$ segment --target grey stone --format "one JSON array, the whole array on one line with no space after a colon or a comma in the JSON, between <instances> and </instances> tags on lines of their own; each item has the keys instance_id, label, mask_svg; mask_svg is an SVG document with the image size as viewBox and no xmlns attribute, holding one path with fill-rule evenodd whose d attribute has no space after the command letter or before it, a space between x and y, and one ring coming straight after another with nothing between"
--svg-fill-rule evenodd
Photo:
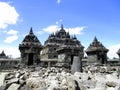
<instances>
[{"instance_id":1,"label":"grey stone","mask_svg":"<svg viewBox=\"0 0 120 90\"><path fill-rule=\"evenodd\" d=\"M68 86L68 90L80 90L80 88L77 81L73 79L73 78L68 76L67 78Z\"/></svg>"},{"instance_id":2,"label":"grey stone","mask_svg":"<svg viewBox=\"0 0 120 90\"><path fill-rule=\"evenodd\" d=\"M18 78L14 78L14 79L9 80L6 84L7 89L11 84L16 83L18 83L19 78L18 80Z\"/></svg>"},{"instance_id":3,"label":"grey stone","mask_svg":"<svg viewBox=\"0 0 120 90\"><path fill-rule=\"evenodd\" d=\"M17 89L21 86L18 84L14 83L10 85L7 90L19 90Z\"/></svg>"},{"instance_id":4,"label":"grey stone","mask_svg":"<svg viewBox=\"0 0 120 90\"><path fill-rule=\"evenodd\" d=\"M16 76L12 74L8 74L5 78L7 80L11 79L15 77Z\"/></svg>"},{"instance_id":5,"label":"grey stone","mask_svg":"<svg viewBox=\"0 0 120 90\"><path fill-rule=\"evenodd\" d=\"M20 73L16 73L15 76L17 78L19 78L21 74Z\"/></svg>"},{"instance_id":6,"label":"grey stone","mask_svg":"<svg viewBox=\"0 0 120 90\"><path fill-rule=\"evenodd\" d=\"M106 81L106 85L109 87L116 87L117 85L117 83L108 81L107 83Z\"/></svg>"},{"instance_id":7,"label":"grey stone","mask_svg":"<svg viewBox=\"0 0 120 90\"><path fill-rule=\"evenodd\" d=\"M1 85L3 86L0 86L0 90L5 90L6 86L5 85Z\"/></svg>"},{"instance_id":8,"label":"grey stone","mask_svg":"<svg viewBox=\"0 0 120 90\"><path fill-rule=\"evenodd\" d=\"M20 85L24 85L25 83L25 81L21 79L20 78L18 82Z\"/></svg>"},{"instance_id":9,"label":"grey stone","mask_svg":"<svg viewBox=\"0 0 120 90\"><path fill-rule=\"evenodd\" d=\"M47 90L47 87L40 87L35 90Z\"/></svg>"},{"instance_id":10,"label":"grey stone","mask_svg":"<svg viewBox=\"0 0 120 90\"><path fill-rule=\"evenodd\" d=\"M25 85L21 87L20 86L19 90L29 90L27 85Z\"/></svg>"},{"instance_id":11,"label":"grey stone","mask_svg":"<svg viewBox=\"0 0 120 90\"><path fill-rule=\"evenodd\" d=\"M73 63L71 69L71 73L74 74L76 72L82 72L82 64L80 58L81 57L75 56L74 55Z\"/></svg>"},{"instance_id":12,"label":"grey stone","mask_svg":"<svg viewBox=\"0 0 120 90\"><path fill-rule=\"evenodd\" d=\"M8 83L17 83L19 79L17 78L16 78L9 80Z\"/></svg>"}]
</instances>

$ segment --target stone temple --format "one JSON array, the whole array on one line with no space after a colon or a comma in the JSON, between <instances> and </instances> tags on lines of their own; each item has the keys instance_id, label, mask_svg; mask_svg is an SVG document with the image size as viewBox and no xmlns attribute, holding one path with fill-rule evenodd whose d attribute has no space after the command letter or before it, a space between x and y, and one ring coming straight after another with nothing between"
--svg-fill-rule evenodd
<instances>
[{"instance_id":1,"label":"stone temple","mask_svg":"<svg viewBox=\"0 0 120 90\"><path fill-rule=\"evenodd\" d=\"M84 47L74 34L74 36L72 36L68 33L70 32L66 32L62 24L60 30L49 35L49 36L45 42L44 41L44 45L41 45L41 43L38 39L37 36L34 35L32 28L30 29L29 33L25 37L19 46L19 49L21 53L21 57L19 58L12 59L12 58L7 57L3 50L1 54L0 55L0 67L13 67L20 64L24 66L25 65L29 66L33 65L46 66L59 66L63 65L68 67L69 66L73 72L73 73L76 71L82 71L81 67L86 65L93 64L103 65L104 64L116 65L120 65L120 48L117 52L119 59L117 58L109 59L107 56L107 52L109 51L102 43L98 41L96 37L95 37L93 41L84 52ZM87 55L87 57L84 56L84 53L88 54ZM81 70L78 69L80 68Z\"/></svg>"},{"instance_id":2,"label":"stone temple","mask_svg":"<svg viewBox=\"0 0 120 90\"><path fill-rule=\"evenodd\" d=\"M78 41L75 35L72 38L69 33L70 32L66 32L63 26L64 25L61 25L61 29L58 31L49 35L48 39L46 40L41 53L41 61L45 62L46 61L53 62L53 61L61 63L67 63L72 64L72 63L74 56L78 56L83 57L83 53L84 55L83 51L84 47L81 45L80 41Z\"/></svg>"},{"instance_id":3,"label":"stone temple","mask_svg":"<svg viewBox=\"0 0 120 90\"><path fill-rule=\"evenodd\" d=\"M119 57L120 60L120 48L117 52L117 53Z\"/></svg>"},{"instance_id":4,"label":"stone temple","mask_svg":"<svg viewBox=\"0 0 120 90\"><path fill-rule=\"evenodd\" d=\"M86 50L85 52L87 53L88 57L88 62L91 63L96 63L103 64L107 63L107 53L109 50L104 46L103 45L103 44L98 41L96 37L95 37L93 41Z\"/></svg>"},{"instance_id":5,"label":"stone temple","mask_svg":"<svg viewBox=\"0 0 120 90\"><path fill-rule=\"evenodd\" d=\"M5 53L4 50L0 53L0 58L8 58Z\"/></svg>"},{"instance_id":6,"label":"stone temple","mask_svg":"<svg viewBox=\"0 0 120 90\"><path fill-rule=\"evenodd\" d=\"M26 35L21 44L19 44L19 49L21 53L21 60L22 58L21 62L23 65L25 65L23 64L30 66L28 65L38 64L40 61L40 52L42 48L40 41L38 39L34 34L32 28L31 28L29 33L30 34Z\"/></svg>"},{"instance_id":7,"label":"stone temple","mask_svg":"<svg viewBox=\"0 0 120 90\"><path fill-rule=\"evenodd\" d=\"M80 57L82 58L84 55L84 47L81 45L80 40L79 42L74 34L74 36L70 36L69 32L66 32L63 26L64 25L61 25L61 29L60 30L56 32L51 34L45 42L43 46L41 44L37 37L35 36L32 30L32 27L30 30L29 34L25 36L25 37L22 42L19 46L19 49L21 53L21 60L22 58L21 63L24 65L29 65L27 66L37 64L41 62L42 63L47 63L47 65L50 61L50 64L63 63L68 63L66 64L72 65L73 60L75 56Z\"/></svg>"},{"instance_id":8,"label":"stone temple","mask_svg":"<svg viewBox=\"0 0 120 90\"><path fill-rule=\"evenodd\" d=\"M30 31L28 35L27 34L20 45L19 43L19 49L21 53L21 61L22 65L26 65L31 66L29 65L39 64L45 66L52 65L60 65L60 64L72 66L70 65L77 65L74 63L77 63L79 58L81 64L81 61L84 64L94 64L92 63L100 64L104 64L108 63L107 52L109 51L102 43L98 41L96 37L95 37L93 41L88 47L85 51L86 55L87 53L87 58L84 57L84 47L81 43L74 34L74 36L72 36L68 33L70 32L66 32L62 24L60 30L57 31L49 35L49 36L45 42L44 41L44 45L41 45L40 41L38 39L34 34L32 29L31 27ZM74 60L78 59L77 60L77 61ZM118 54L119 56L119 53ZM79 65L78 66L79 68Z\"/></svg>"}]
</instances>

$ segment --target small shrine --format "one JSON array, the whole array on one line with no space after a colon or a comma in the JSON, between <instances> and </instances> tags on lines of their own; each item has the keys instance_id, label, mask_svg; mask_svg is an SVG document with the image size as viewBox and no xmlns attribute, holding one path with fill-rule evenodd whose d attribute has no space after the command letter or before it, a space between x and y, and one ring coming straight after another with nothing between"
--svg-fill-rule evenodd
<instances>
[{"instance_id":1,"label":"small shrine","mask_svg":"<svg viewBox=\"0 0 120 90\"><path fill-rule=\"evenodd\" d=\"M120 60L120 48L117 52L117 53L119 57Z\"/></svg>"},{"instance_id":2,"label":"small shrine","mask_svg":"<svg viewBox=\"0 0 120 90\"><path fill-rule=\"evenodd\" d=\"M86 50L85 52L87 53L88 57L88 62L94 63L105 64L107 61L107 52L109 51L105 46L104 48L103 44L98 41L96 37L95 37L93 41Z\"/></svg>"},{"instance_id":3,"label":"small shrine","mask_svg":"<svg viewBox=\"0 0 120 90\"><path fill-rule=\"evenodd\" d=\"M30 66L28 65L38 64L40 61L40 52L42 48L40 41L38 39L34 34L32 28L31 28L29 33L30 34L26 35L21 44L19 44L19 49L21 53L21 60L22 58L21 62L23 65L27 65Z\"/></svg>"},{"instance_id":4,"label":"small shrine","mask_svg":"<svg viewBox=\"0 0 120 90\"><path fill-rule=\"evenodd\" d=\"M0 58L8 58L5 53L4 50L0 53Z\"/></svg>"}]
</instances>

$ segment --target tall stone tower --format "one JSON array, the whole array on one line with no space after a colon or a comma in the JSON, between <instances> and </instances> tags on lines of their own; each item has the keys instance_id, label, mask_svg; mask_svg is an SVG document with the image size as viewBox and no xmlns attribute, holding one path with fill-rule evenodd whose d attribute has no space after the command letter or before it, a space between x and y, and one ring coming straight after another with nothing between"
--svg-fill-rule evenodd
<instances>
[{"instance_id":1,"label":"tall stone tower","mask_svg":"<svg viewBox=\"0 0 120 90\"><path fill-rule=\"evenodd\" d=\"M24 65L28 65L29 66L34 64L38 64L40 61L40 52L42 48L40 41L38 39L34 34L32 28L31 28L29 33L30 34L26 35L21 44L19 44L19 49L21 53L21 60L22 58L21 63Z\"/></svg>"}]
</instances>

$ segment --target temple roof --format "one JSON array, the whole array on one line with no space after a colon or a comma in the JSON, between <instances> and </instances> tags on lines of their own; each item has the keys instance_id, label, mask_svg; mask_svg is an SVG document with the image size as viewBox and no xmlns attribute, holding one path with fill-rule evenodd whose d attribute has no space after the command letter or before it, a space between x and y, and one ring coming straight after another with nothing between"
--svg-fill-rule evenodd
<instances>
[{"instance_id":1,"label":"temple roof","mask_svg":"<svg viewBox=\"0 0 120 90\"><path fill-rule=\"evenodd\" d=\"M7 55L3 52L5 51L3 50L0 55L1 56L5 56Z\"/></svg>"},{"instance_id":2,"label":"temple roof","mask_svg":"<svg viewBox=\"0 0 120 90\"><path fill-rule=\"evenodd\" d=\"M106 51L107 53L108 49L104 46L103 45L103 44L98 41L96 37L96 35L93 41L89 46L86 51L87 52L102 51Z\"/></svg>"},{"instance_id":3,"label":"temple roof","mask_svg":"<svg viewBox=\"0 0 120 90\"><path fill-rule=\"evenodd\" d=\"M62 23L61 28L59 32L67 33L66 32L64 29L64 28Z\"/></svg>"},{"instance_id":4,"label":"temple roof","mask_svg":"<svg viewBox=\"0 0 120 90\"><path fill-rule=\"evenodd\" d=\"M117 52L118 55L120 55L120 48Z\"/></svg>"},{"instance_id":5,"label":"temple roof","mask_svg":"<svg viewBox=\"0 0 120 90\"><path fill-rule=\"evenodd\" d=\"M32 26L29 33L29 35L34 35L32 28Z\"/></svg>"},{"instance_id":6,"label":"temple roof","mask_svg":"<svg viewBox=\"0 0 120 90\"><path fill-rule=\"evenodd\" d=\"M59 40L58 41L59 44L59 41L63 40L61 39L66 39L67 38L71 39L70 36L69 32L66 32L63 26L63 25L62 23L60 30L54 33L50 34L48 38L45 42L45 44L50 43L57 43L55 41Z\"/></svg>"},{"instance_id":7,"label":"temple roof","mask_svg":"<svg viewBox=\"0 0 120 90\"><path fill-rule=\"evenodd\" d=\"M31 28L28 35L26 35L19 47L23 47L27 46L25 47L30 46L32 45L33 47L33 45L38 47L42 45L41 44L37 37L34 35L32 28Z\"/></svg>"},{"instance_id":8,"label":"temple roof","mask_svg":"<svg viewBox=\"0 0 120 90\"><path fill-rule=\"evenodd\" d=\"M40 43L38 39L34 34L32 29L31 27L29 34L25 36L24 40L22 41L25 42L36 42Z\"/></svg>"},{"instance_id":9,"label":"temple roof","mask_svg":"<svg viewBox=\"0 0 120 90\"><path fill-rule=\"evenodd\" d=\"M66 38L67 37L67 33L64 28L62 24L61 27L61 29L57 32L56 32L55 36L59 38Z\"/></svg>"}]
</instances>

